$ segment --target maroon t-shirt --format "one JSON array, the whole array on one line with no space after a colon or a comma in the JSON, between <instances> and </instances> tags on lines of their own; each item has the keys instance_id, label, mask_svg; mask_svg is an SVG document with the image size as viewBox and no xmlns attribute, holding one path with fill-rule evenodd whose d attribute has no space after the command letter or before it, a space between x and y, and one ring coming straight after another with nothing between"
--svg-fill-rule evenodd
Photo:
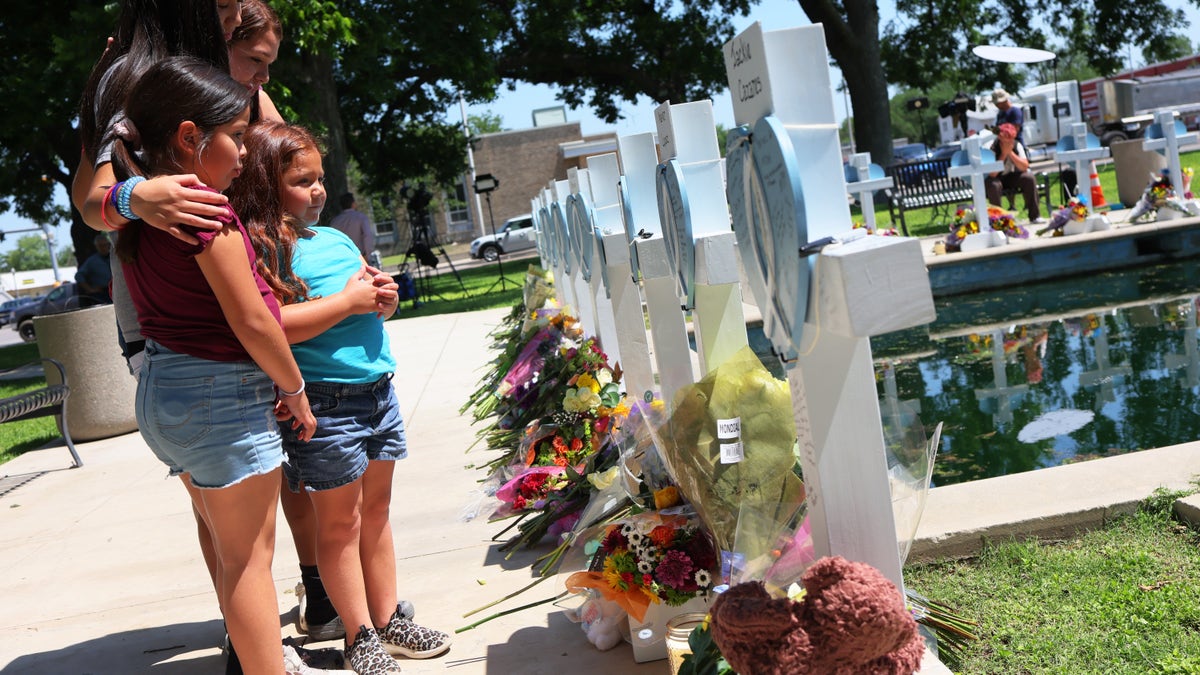
<instances>
[{"instance_id":1,"label":"maroon t-shirt","mask_svg":"<svg viewBox=\"0 0 1200 675\"><path fill-rule=\"evenodd\" d=\"M244 361L252 359L232 330L195 257L211 244L218 231L182 228L200 240L200 244L189 244L157 228L142 223L140 227L137 260L123 263L125 277L144 337L152 339L173 351L215 361ZM252 276L267 306L276 319L281 322L279 305L268 285L255 270L256 256L248 235L234 212L227 208L227 214L218 219L225 224L234 226L241 233L249 260L248 274Z\"/></svg>"}]
</instances>

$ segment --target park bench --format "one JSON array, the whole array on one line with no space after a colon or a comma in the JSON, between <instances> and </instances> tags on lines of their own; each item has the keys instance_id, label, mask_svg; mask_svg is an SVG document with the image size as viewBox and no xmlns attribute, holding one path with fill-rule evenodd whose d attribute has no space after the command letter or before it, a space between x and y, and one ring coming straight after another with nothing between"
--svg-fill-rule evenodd
<instances>
[{"instance_id":1,"label":"park bench","mask_svg":"<svg viewBox=\"0 0 1200 675\"><path fill-rule=\"evenodd\" d=\"M893 165L885 172L893 178L893 187L886 189L889 213L894 224L897 219L897 210L902 234L909 236L904 211L920 208L933 207L935 219L944 206L970 202L973 197L973 191L969 184L960 179L948 177L947 171L951 161L947 158L925 160L912 163Z\"/></svg>"},{"instance_id":2,"label":"park bench","mask_svg":"<svg viewBox=\"0 0 1200 675\"><path fill-rule=\"evenodd\" d=\"M73 468L82 467L82 462L76 450L68 428L66 413L66 406L70 391L65 369L62 364L53 359L43 358L42 362L51 364L58 369L60 384L48 384L41 388L0 399L0 424L52 415L58 417L63 437L73 459ZM22 370L28 366L21 366L10 370L0 370L0 377Z\"/></svg>"},{"instance_id":3,"label":"park bench","mask_svg":"<svg viewBox=\"0 0 1200 675\"><path fill-rule=\"evenodd\" d=\"M898 210L901 232L908 235L904 214L905 210L934 207L933 220L946 219L941 207L970 203L974 194L970 185L961 179L949 177L947 172L950 166L950 158L928 160L889 167L886 174L893 177L894 187L885 190L892 222L896 223ZM1052 210L1050 192L1049 172L1041 171L1035 174L1038 198L1045 203L1042 215L1048 218ZM1015 198L1020 195L1018 190L1004 190L1002 196L1007 202L1009 211L1015 211Z\"/></svg>"}]
</instances>

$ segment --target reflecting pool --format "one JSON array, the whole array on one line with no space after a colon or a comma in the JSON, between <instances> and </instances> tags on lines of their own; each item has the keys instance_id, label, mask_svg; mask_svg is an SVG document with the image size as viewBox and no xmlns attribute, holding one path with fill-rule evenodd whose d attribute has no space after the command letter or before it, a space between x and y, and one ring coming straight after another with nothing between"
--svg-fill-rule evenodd
<instances>
[{"instance_id":1,"label":"reflecting pool","mask_svg":"<svg viewBox=\"0 0 1200 675\"><path fill-rule=\"evenodd\" d=\"M938 421L944 422L942 445L935 467L934 483L945 485L1200 439L1200 351L1198 347L1197 309L1200 305L1200 272L1194 262L1181 262L1030 285L1006 286L991 292L941 298L936 301L938 318L933 324L871 339L882 410L914 409L929 432Z\"/></svg>"}]
</instances>

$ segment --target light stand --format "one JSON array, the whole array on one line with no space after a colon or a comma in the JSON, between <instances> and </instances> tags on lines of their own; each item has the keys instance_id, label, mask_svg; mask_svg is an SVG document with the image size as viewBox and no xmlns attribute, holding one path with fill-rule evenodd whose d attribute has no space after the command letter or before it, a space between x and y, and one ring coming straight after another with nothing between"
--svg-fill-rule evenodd
<instances>
[{"instance_id":1,"label":"light stand","mask_svg":"<svg viewBox=\"0 0 1200 675\"><path fill-rule=\"evenodd\" d=\"M474 180L474 191L485 196L488 208L490 226L494 243L498 239L495 228L494 218L490 196L491 192L498 188L499 180L490 174L480 174ZM498 283L501 293L505 290L507 280L504 274L502 262L503 255L497 243L497 265L500 278L484 291L489 293ZM515 288L521 287L514 283Z\"/></svg>"}]
</instances>

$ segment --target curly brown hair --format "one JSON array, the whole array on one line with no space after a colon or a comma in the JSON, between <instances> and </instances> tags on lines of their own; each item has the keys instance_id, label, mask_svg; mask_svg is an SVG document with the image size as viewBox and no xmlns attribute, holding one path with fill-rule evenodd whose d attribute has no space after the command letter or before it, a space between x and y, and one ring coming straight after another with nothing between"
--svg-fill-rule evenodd
<instances>
[{"instance_id":1,"label":"curly brown hair","mask_svg":"<svg viewBox=\"0 0 1200 675\"><path fill-rule=\"evenodd\" d=\"M310 299L308 286L291 268L298 237L312 237L313 231L284 210L280 196L282 177L300 154L312 152L321 155L320 144L312 133L300 126L266 120L251 126L244 137L246 152L242 173L227 191L231 206L241 219L250 237L258 258L257 267L260 274L283 304L290 304Z\"/></svg>"}]
</instances>

